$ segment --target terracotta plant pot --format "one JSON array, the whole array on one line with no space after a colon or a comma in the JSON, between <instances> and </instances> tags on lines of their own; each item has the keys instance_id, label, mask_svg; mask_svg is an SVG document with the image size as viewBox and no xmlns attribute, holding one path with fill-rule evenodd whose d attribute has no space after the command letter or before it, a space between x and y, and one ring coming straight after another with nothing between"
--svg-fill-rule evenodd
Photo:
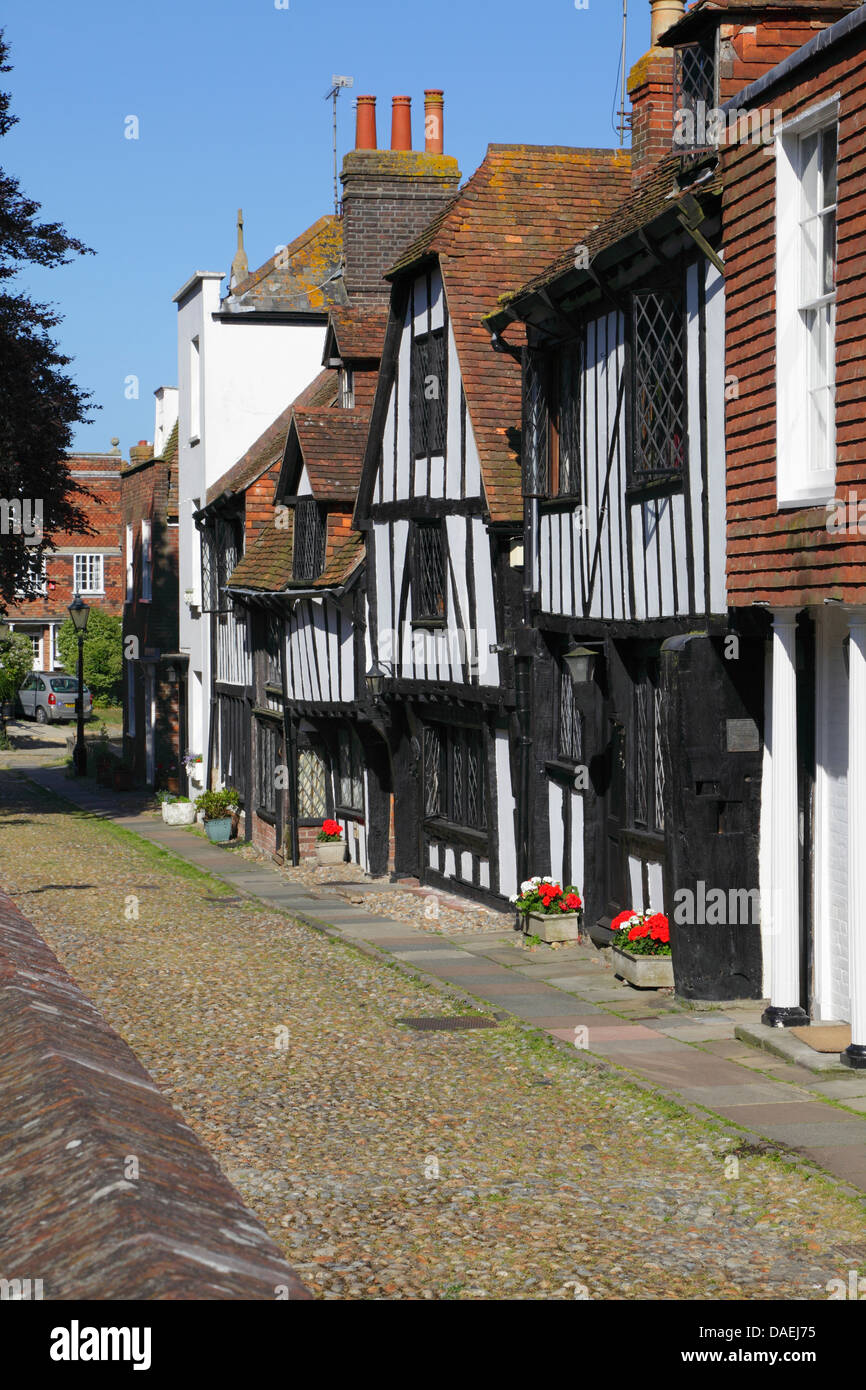
<instances>
[{"instance_id":1,"label":"terracotta plant pot","mask_svg":"<svg viewBox=\"0 0 866 1390\"><path fill-rule=\"evenodd\" d=\"M164 779L165 785L165 790L173 794L179 794L180 789L178 776L169 776Z\"/></svg>"},{"instance_id":2,"label":"terracotta plant pot","mask_svg":"<svg viewBox=\"0 0 866 1390\"><path fill-rule=\"evenodd\" d=\"M121 791L130 790L133 786L133 774L131 770L124 768L114 768L112 782L115 791Z\"/></svg>"},{"instance_id":3,"label":"terracotta plant pot","mask_svg":"<svg viewBox=\"0 0 866 1390\"><path fill-rule=\"evenodd\" d=\"M658 988L673 987L674 979L672 959L671 955L633 955L615 946L610 946L615 975L638 988Z\"/></svg>"},{"instance_id":4,"label":"terracotta plant pot","mask_svg":"<svg viewBox=\"0 0 866 1390\"><path fill-rule=\"evenodd\" d=\"M320 865L332 865L344 863L346 846L344 840L334 840L316 841L316 856Z\"/></svg>"},{"instance_id":5,"label":"terracotta plant pot","mask_svg":"<svg viewBox=\"0 0 866 1390\"><path fill-rule=\"evenodd\" d=\"M548 914L531 912L526 915L524 929L527 935L538 935L545 943L557 943L565 941L575 941L579 940L580 912Z\"/></svg>"}]
</instances>

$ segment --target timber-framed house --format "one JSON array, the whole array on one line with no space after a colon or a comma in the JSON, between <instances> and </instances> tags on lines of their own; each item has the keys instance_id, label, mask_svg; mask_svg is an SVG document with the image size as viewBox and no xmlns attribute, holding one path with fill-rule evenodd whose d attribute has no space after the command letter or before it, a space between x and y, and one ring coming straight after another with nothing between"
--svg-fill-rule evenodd
<instances>
[{"instance_id":1,"label":"timber-framed house","mask_svg":"<svg viewBox=\"0 0 866 1390\"><path fill-rule=\"evenodd\" d=\"M486 319L498 347L525 331L523 449L528 646L532 652L532 752L539 779L527 785L525 837L529 872L552 874L582 886L590 930L604 944L612 917L625 908L664 910L674 923L673 950L677 991L689 998L755 997L761 994L761 953L757 901L761 769L763 633L758 620L729 621L725 579L726 472L724 407L739 384L725 376L725 319L718 150L701 138L681 149L682 111L715 108L730 92L730 70L755 58L748 24L726 24L728 5L698 6L664 33L676 5L653 4L653 45L631 74L634 188L626 201L602 224ZM747 910L705 915L708 892Z\"/></svg>"},{"instance_id":2,"label":"timber-framed house","mask_svg":"<svg viewBox=\"0 0 866 1390\"><path fill-rule=\"evenodd\" d=\"M354 521L366 539L371 661L369 677L389 747L395 797L395 872L500 903L516 891L516 706L512 633L521 611L520 364L509 351L493 357L480 317L503 273L514 286L540 269L579 229L591 226L613 206L629 181L628 155L610 151L495 145L456 199L392 267L390 314Z\"/></svg>"},{"instance_id":3,"label":"timber-framed house","mask_svg":"<svg viewBox=\"0 0 866 1390\"><path fill-rule=\"evenodd\" d=\"M310 855L324 818L340 820L350 859L377 876L389 867L392 814L390 764L363 676L369 666L364 542L351 526L387 317L388 287L381 275L407 242L455 195L460 176L456 160L444 154L442 92L425 92L425 151L412 151L407 100L395 98L391 149L377 149L374 97L358 98L356 146L344 159L341 227L344 253L339 287L328 281L331 298L320 375L274 422L243 458L211 488L198 520L204 532L203 567L214 568L214 692L208 765L216 782L233 782L243 794L245 833L263 849L296 862Z\"/></svg>"}]
</instances>

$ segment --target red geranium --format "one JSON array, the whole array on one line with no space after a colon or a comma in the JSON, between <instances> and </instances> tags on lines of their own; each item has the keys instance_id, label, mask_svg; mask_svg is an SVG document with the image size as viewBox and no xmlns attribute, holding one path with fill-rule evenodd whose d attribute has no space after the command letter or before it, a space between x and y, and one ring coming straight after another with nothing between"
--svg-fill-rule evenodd
<instances>
[{"instance_id":1,"label":"red geranium","mask_svg":"<svg viewBox=\"0 0 866 1390\"><path fill-rule=\"evenodd\" d=\"M628 934L628 940L631 941L641 939L650 934L650 928L648 922L644 920L639 922L632 927Z\"/></svg>"},{"instance_id":2,"label":"red geranium","mask_svg":"<svg viewBox=\"0 0 866 1390\"><path fill-rule=\"evenodd\" d=\"M317 837L320 840L331 840L341 838L342 834L340 825L335 819L326 819L323 823L322 827Z\"/></svg>"},{"instance_id":3,"label":"red geranium","mask_svg":"<svg viewBox=\"0 0 866 1390\"><path fill-rule=\"evenodd\" d=\"M561 910L571 912L578 910L581 906L581 898L575 893L569 893L560 905Z\"/></svg>"},{"instance_id":4,"label":"red geranium","mask_svg":"<svg viewBox=\"0 0 866 1390\"><path fill-rule=\"evenodd\" d=\"M628 924L634 914L633 910L629 909L618 914L612 921L610 927L611 931L616 932L620 930Z\"/></svg>"},{"instance_id":5,"label":"red geranium","mask_svg":"<svg viewBox=\"0 0 866 1390\"><path fill-rule=\"evenodd\" d=\"M661 942L669 942L670 938L670 933L668 919L664 914L657 913L650 916L646 922L652 939Z\"/></svg>"}]
</instances>

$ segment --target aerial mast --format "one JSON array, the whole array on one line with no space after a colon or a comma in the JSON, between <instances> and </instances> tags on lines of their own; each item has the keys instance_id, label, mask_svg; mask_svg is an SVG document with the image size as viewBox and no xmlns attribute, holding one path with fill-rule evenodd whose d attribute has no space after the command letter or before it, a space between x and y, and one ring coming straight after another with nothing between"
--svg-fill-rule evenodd
<instances>
[{"instance_id":1,"label":"aerial mast","mask_svg":"<svg viewBox=\"0 0 866 1390\"><path fill-rule=\"evenodd\" d=\"M334 187L334 201L335 215L339 215L340 203L338 189L337 119L337 99L341 89L353 87L354 79L350 76L332 75L332 86L324 99L333 101L333 165Z\"/></svg>"}]
</instances>

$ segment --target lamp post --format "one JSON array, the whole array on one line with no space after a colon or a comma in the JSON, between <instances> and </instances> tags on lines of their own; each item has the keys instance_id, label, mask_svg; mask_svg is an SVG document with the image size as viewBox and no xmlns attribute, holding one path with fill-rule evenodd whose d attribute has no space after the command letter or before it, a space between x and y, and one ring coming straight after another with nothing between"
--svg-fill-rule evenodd
<instances>
[{"instance_id":1,"label":"lamp post","mask_svg":"<svg viewBox=\"0 0 866 1390\"><path fill-rule=\"evenodd\" d=\"M89 616L89 606L84 603L80 595L76 594L68 609L76 634L78 642L77 680L78 686L76 698L77 732L76 744L73 755L75 776L86 776L87 760L84 736L83 667L83 644Z\"/></svg>"}]
</instances>

